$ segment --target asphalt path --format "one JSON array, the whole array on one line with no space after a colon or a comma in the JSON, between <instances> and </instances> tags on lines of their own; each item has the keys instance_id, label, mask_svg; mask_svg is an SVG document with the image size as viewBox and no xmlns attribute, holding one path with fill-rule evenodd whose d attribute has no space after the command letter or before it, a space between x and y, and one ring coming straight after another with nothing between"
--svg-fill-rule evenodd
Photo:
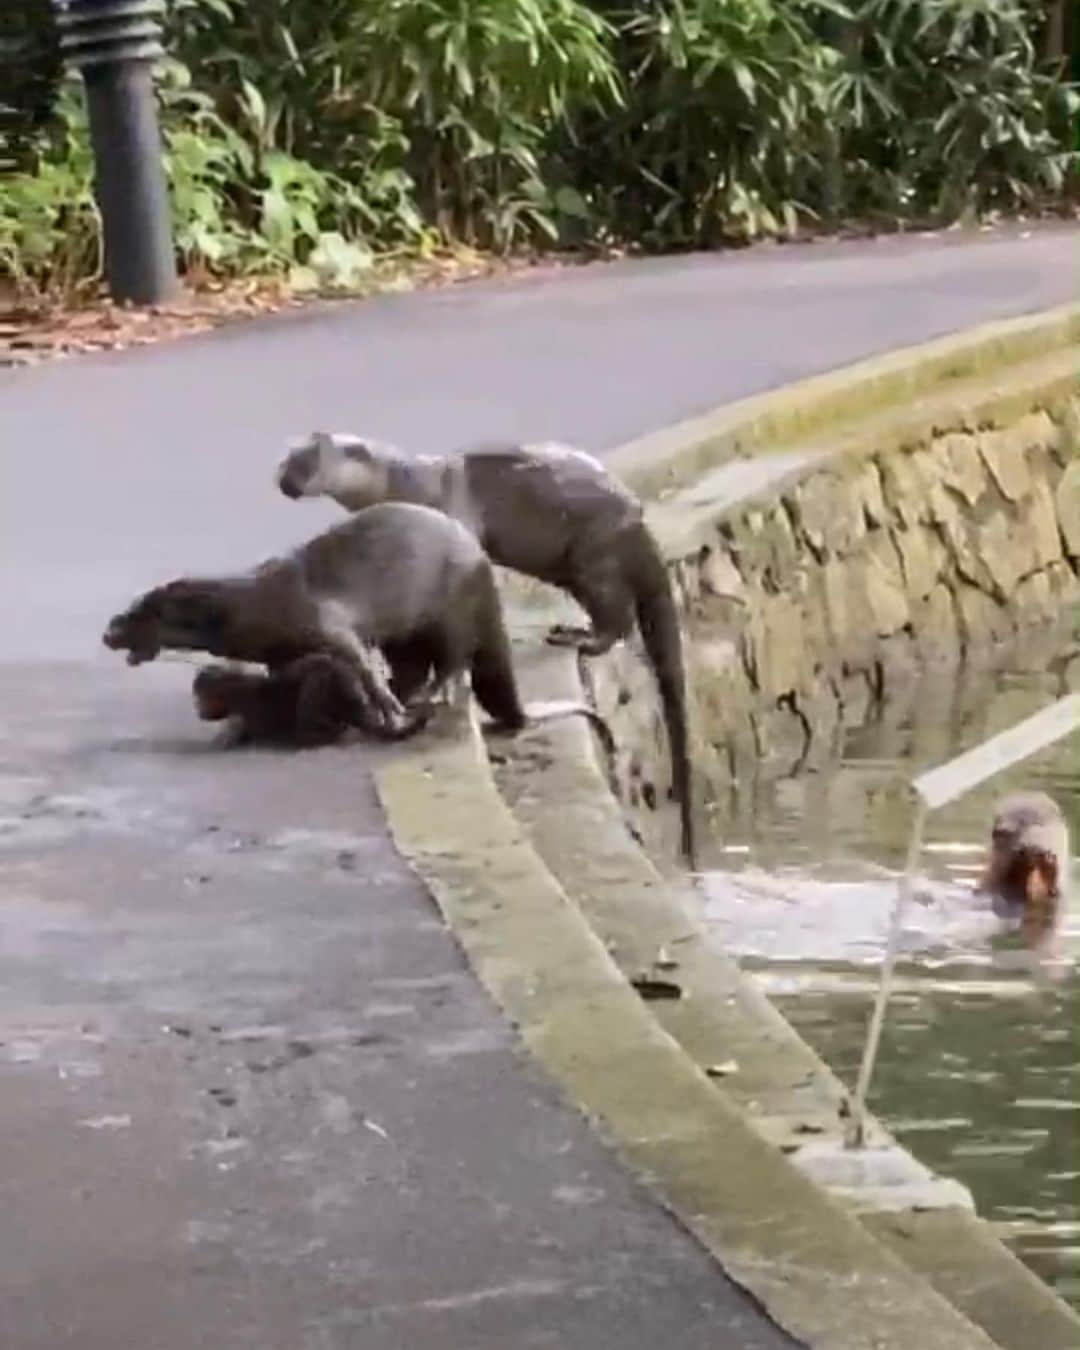
<instances>
[{"instance_id":1,"label":"asphalt path","mask_svg":"<svg viewBox=\"0 0 1080 1350\"><path fill-rule=\"evenodd\" d=\"M1078 233L1061 229L1013 236L887 241L606 265L305 312L164 346L0 373L3 566L0 598L0 1184L0 1344L10 1350L531 1350L707 1350L784 1350L790 1342L622 1168L595 1133L521 1055L511 1031L474 981L426 893L390 845L369 778L375 749L339 748L302 755L220 753L186 703L190 667L160 662L133 672L99 645L104 619L142 589L175 573L246 566L338 516L326 503L289 503L273 489L272 470L285 439L315 426L368 431L426 451L485 436L562 437L596 450L730 399L900 345L1075 297Z\"/></svg>"},{"instance_id":2,"label":"asphalt path","mask_svg":"<svg viewBox=\"0 0 1080 1350\"><path fill-rule=\"evenodd\" d=\"M710 407L900 346L1080 298L1080 228L1068 227L779 247L715 255L601 264L310 311L236 326L173 344L0 373L4 570L0 585L0 609L17 617L0 635L0 657L84 658L97 641L103 616L139 590L179 571L240 567L301 539L336 517L328 503L289 504L272 486L272 470L287 438L314 428L371 432L414 450L439 450L479 437L562 438L597 451Z\"/></svg>"}]
</instances>

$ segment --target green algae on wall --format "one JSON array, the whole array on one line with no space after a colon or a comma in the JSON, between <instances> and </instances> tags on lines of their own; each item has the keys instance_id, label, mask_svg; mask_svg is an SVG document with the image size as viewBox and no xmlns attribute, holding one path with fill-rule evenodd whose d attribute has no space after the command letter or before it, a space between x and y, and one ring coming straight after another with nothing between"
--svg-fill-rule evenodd
<instances>
[{"instance_id":1,"label":"green algae on wall","mask_svg":"<svg viewBox=\"0 0 1080 1350\"><path fill-rule=\"evenodd\" d=\"M935 665L992 664L1026 635L1062 622L1080 595L1080 398L1063 396L1059 385L1008 415L974 416L969 410L886 445L826 455L803 476L725 507L669 562L685 637L699 795L714 801L759 773L783 773L833 749L840 732L920 670ZM620 795L651 843L668 833L660 783L667 782L666 744L651 681L635 641L586 666L594 696L620 747L615 773Z\"/></svg>"}]
</instances>

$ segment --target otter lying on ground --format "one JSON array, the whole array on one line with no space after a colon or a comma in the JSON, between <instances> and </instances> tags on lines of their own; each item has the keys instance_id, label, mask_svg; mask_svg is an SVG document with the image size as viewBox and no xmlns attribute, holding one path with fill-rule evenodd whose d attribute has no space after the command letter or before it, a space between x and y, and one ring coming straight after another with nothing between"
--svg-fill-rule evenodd
<instances>
[{"instance_id":1,"label":"otter lying on ground","mask_svg":"<svg viewBox=\"0 0 1080 1350\"><path fill-rule=\"evenodd\" d=\"M384 739L404 739L425 727L434 715L434 701L408 707L408 721L394 733L372 724L371 708L356 697L349 672L334 658L324 653L312 653L270 673L251 672L216 663L202 667L194 678L192 694L198 716L205 721L229 720L232 724L227 743L233 746L252 743L278 744L309 748L334 743L350 728L376 733ZM609 756L615 753L614 739L604 719L587 705L561 700L526 705L528 724L534 726L570 715L582 715L591 722Z\"/></svg>"},{"instance_id":2,"label":"otter lying on ground","mask_svg":"<svg viewBox=\"0 0 1080 1350\"><path fill-rule=\"evenodd\" d=\"M351 728L387 735L378 721L373 728L370 704L357 697L351 673L340 660L324 652L313 652L269 673L251 672L219 664L202 666L193 680L192 694L198 716L204 721L228 721L230 725L229 745L266 744L311 748L332 744ZM416 710L392 735L403 738L422 728L432 716L430 705Z\"/></svg>"},{"instance_id":3,"label":"otter lying on ground","mask_svg":"<svg viewBox=\"0 0 1080 1350\"><path fill-rule=\"evenodd\" d=\"M164 649L194 650L266 666L273 673L310 653L330 655L360 703L371 712L369 728L396 737L410 726L404 705L426 685L441 688L470 672L473 693L498 725L515 731L527 723L519 695L492 566L476 539L464 526L435 510L406 503L386 503L364 510L285 556L268 560L247 573L221 578L182 578L148 591L108 624L102 640L112 649L127 650L130 665L152 660ZM389 688L376 670L366 648L379 647L393 674Z\"/></svg>"},{"instance_id":4,"label":"otter lying on ground","mask_svg":"<svg viewBox=\"0 0 1080 1350\"><path fill-rule=\"evenodd\" d=\"M641 502L588 454L559 444L481 446L445 457L409 459L391 447L351 435L316 432L290 451L278 468L279 489L290 498L327 495L352 512L386 501L421 503L460 520L477 536L492 561L566 590L590 616L591 631L557 626L548 636L552 642L575 645L586 655L600 654L631 633L636 618L659 688L671 754L674 792L682 815L682 851L691 868L695 863L683 654L677 613L664 560L645 522Z\"/></svg>"}]
</instances>

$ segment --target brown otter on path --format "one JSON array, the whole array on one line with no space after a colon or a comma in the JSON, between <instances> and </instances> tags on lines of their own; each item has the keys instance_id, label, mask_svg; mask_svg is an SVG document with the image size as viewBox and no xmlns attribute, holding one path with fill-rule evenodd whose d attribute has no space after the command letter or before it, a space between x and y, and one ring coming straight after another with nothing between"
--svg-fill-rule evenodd
<instances>
[{"instance_id":1,"label":"brown otter on path","mask_svg":"<svg viewBox=\"0 0 1080 1350\"><path fill-rule=\"evenodd\" d=\"M493 569L477 540L465 527L440 512L408 503L384 503L360 512L283 557L270 559L247 573L221 578L182 578L150 590L109 623L102 640L112 649L127 650L130 665L152 660L164 649L199 650L224 658L266 665L273 672L312 652L328 653L349 673L357 698L372 711L371 725L398 736L408 719L403 705L431 678L436 687L460 681L467 670L477 699L498 725L513 731L527 724L517 687ZM366 648L379 647L394 674L390 687L376 674Z\"/></svg>"},{"instance_id":2,"label":"brown otter on path","mask_svg":"<svg viewBox=\"0 0 1080 1350\"><path fill-rule=\"evenodd\" d=\"M385 739L404 739L425 727L434 714L434 703L410 704L406 721L395 730L387 730L374 718L370 704L358 697L349 671L338 658L315 651L269 673L249 671L221 664L207 664L196 673L192 690L196 711L201 720L231 722L228 745L263 743L311 748L334 743L350 728L378 734ZM615 753L615 744L606 722L594 710L582 704L557 700L527 705L526 711L530 727L577 713L590 720L609 756Z\"/></svg>"},{"instance_id":3,"label":"brown otter on path","mask_svg":"<svg viewBox=\"0 0 1080 1350\"><path fill-rule=\"evenodd\" d=\"M548 635L551 642L574 645L586 655L599 655L630 634L636 619L658 683L671 754L674 792L681 810L683 854L692 868L695 862L683 653L676 609L664 560L645 522L641 502L589 454L557 444L480 446L443 457L407 458L392 447L349 434L316 432L290 451L278 468L279 490L291 498L326 495L353 512L379 501L417 502L457 518L472 530L494 562L566 590L590 616L591 631L559 626Z\"/></svg>"},{"instance_id":4,"label":"brown otter on path","mask_svg":"<svg viewBox=\"0 0 1080 1350\"><path fill-rule=\"evenodd\" d=\"M997 805L992 827L989 859L979 888L1004 905L1006 913L1018 914L1021 930L1030 945L1036 946L1053 936L1057 927L1069 867L1069 840L1067 826L1060 808L1052 798L1041 792L1019 792L1003 798Z\"/></svg>"},{"instance_id":5,"label":"brown otter on path","mask_svg":"<svg viewBox=\"0 0 1080 1350\"><path fill-rule=\"evenodd\" d=\"M207 664L196 673L191 691L197 714L203 721L226 721L230 723L228 745L263 744L311 748L333 744L350 728L386 734L367 701L358 697L351 672L341 661L325 652L312 652L269 673L249 671L221 664ZM402 739L421 729L431 717L431 706L424 706L412 713L391 736Z\"/></svg>"}]
</instances>

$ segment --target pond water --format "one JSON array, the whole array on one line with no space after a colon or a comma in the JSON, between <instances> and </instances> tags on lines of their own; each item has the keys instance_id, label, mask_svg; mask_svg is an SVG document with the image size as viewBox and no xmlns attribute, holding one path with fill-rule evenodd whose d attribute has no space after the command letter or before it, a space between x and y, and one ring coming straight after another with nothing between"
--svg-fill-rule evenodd
<instances>
[{"instance_id":1,"label":"pond water","mask_svg":"<svg viewBox=\"0 0 1080 1350\"><path fill-rule=\"evenodd\" d=\"M1006 791L1029 787L1051 793L1068 817L1074 851L1080 838L1080 737L1079 732L931 816L920 870L938 903L912 906L869 1105L920 1161L970 1187L980 1213L1061 1296L1080 1309L1080 972L1080 923L1074 886L1066 926L1066 973L1055 982L1044 979L1015 940L992 940L963 899L981 867L994 801ZM707 879L707 917L718 938L762 984L783 1012L847 1084L854 1084L910 822L910 808L900 777L950 758L1066 693L1061 661L1033 651L995 675L926 676L874 720L846 731L838 758L815 772L755 785L722 827L724 865Z\"/></svg>"}]
</instances>

